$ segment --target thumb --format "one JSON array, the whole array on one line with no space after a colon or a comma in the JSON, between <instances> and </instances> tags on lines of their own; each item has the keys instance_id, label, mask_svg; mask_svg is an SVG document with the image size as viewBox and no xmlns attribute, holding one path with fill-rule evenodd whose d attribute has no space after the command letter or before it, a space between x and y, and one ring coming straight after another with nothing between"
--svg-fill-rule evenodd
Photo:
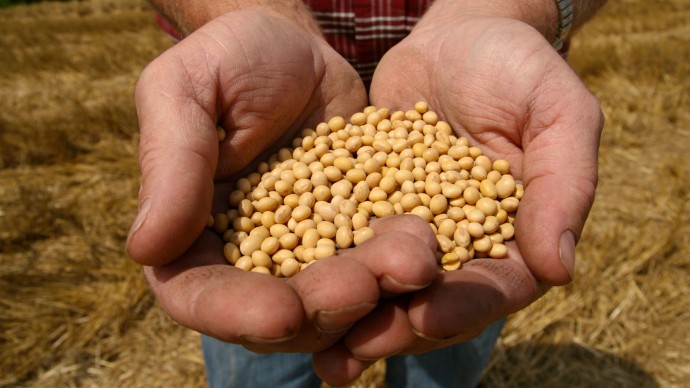
<instances>
[{"instance_id":1,"label":"thumb","mask_svg":"<svg viewBox=\"0 0 690 388\"><path fill-rule=\"evenodd\" d=\"M218 139L213 116L197 103L199 96L188 82L183 82L185 75L178 69L184 69L168 57L167 61L155 60L144 70L138 83L135 96L140 125L140 164L142 179L139 197L140 209L128 236L127 251L131 258L141 264L155 266L168 263L183 253L201 233L210 214L213 196L213 180L218 158Z\"/></svg>"},{"instance_id":2,"label":"thumb","mask_svg":"<svg viewBox=\"0 0 690 388\"><path fill-rule=\"evenodd\" d=\"M565 285L573 279L575 246L579 238L593 202L598 178L597 167L599 137L603 124L603 118L597 100L583 87L573 88L561 102L562 110L555 106L553 110L557 115L552 125L546 125L538 133L527 131L526 136L532 138L525 140L522 174L525 190L516 219L516 241L526 263L536 278L550 285Z\"/></svg>"}]
</instances>

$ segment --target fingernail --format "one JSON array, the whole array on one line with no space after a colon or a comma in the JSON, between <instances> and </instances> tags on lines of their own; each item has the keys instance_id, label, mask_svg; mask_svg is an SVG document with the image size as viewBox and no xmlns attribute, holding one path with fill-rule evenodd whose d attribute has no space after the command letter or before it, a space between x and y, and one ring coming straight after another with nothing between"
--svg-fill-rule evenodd
<instances>
[{"instance_id":1,"label":"fingernail","mask_svg":"<svg viewBox=\"0 0 690 388\"><path fill-rule=\"evenodd\" d=\"M315 313L315 324L320 331L330 333L341 331L350 327L354 322L374 309L375 304L371 303L362 303L362 304L335 310L320 310Z\"/></svg>"},{"instance_id":2,"label":"fingernail","mask_svg":"<svg viewBox=\"0 0 690 388\"><path fill-rule=\"evenodd\" d=\"M574 234L571 230L567 229L560 235L559 250L560 260L564 267L568 273L571 280L574 279L574 266L575 244L575 238Z\"/></svg>"},{"instance_id":3,"label":"fingernail","mask_svg":"<svg viewBox=\"0 0 690 388\"><path fill-rule=\"evenodd\" d=\"M419 331L413 327L411 327L412 332L418 337L426 340L436 342L441 341L444 339L436 338L432 337L425 334Z\"/></svg>"},{"instance_id":4,"label":"fingernail","mask_svg":"<svg viewBox=\"0 0 690 388\"><path fill-rule=\"evenodd\" d=\"M127 240L127 244L129 244L129 241L134 235L141 227L144 223L151 208L151 204L150 197L146 197L141 201L138 214L134 221L129 233Z\"/></svg>"},{"instance_id":5,"label":"fingernail","mask_svg":"<svg viewBox=\"0 0 690 388\"><path fill-rule=\"evenodd\" d=\"M267 338L248 335L241 335L240 337L242 341L257 344L275 344L284 342L296 337L298 333L294 333L287 336L278 338Z\"/></svg>"},{"instance_id":6,"label":"fingernail","mask_svg":"<svg viewBox=\"0 0 690 388\"><path fill-rule=\"evenodd\" d=\"M422 285L408 284L402 283L398 281L386 273L381 279L382 286L386 289L396 289L402 292L410 292L419 290L427 287L430 283Z\"/></svg>"}]
</instances>

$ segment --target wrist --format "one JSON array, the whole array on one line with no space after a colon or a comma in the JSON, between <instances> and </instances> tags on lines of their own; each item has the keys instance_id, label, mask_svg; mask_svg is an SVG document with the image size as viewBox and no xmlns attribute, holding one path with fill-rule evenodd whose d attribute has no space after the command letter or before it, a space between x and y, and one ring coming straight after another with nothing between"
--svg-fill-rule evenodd
<instances>
[{"instance_id":1,"label":"wrist","mask_svg":"<svg viewBox=\"0 0 690 388\"><path fill-rule=\"evenodd\" d=\"M476 18L502 18L516 20L527 24L535 29L550 42L555 42L559 28L559 11L555 0L526 0L522 1L502 0L487 0L483 1L471 0L436 0L414 30L421 31L456 24L464 20Z\"/></svg>"},{"instance_id":2,"label":"wrist","mask_svg":"<svg viewBox=\"0 0 690 388\"><path fill-rule=\"evenodd\" d=\"M183 0L149 0L155 9L180 32L183 37L187 36L212 20L224 14L236 11L253 10L262 12L287 19L311 34L322 37L319 27L308 9L301 0L277 1L258 1L240 0L231 2L219 0L196 2L190 2Z\"/></svg>"}]
</instances>

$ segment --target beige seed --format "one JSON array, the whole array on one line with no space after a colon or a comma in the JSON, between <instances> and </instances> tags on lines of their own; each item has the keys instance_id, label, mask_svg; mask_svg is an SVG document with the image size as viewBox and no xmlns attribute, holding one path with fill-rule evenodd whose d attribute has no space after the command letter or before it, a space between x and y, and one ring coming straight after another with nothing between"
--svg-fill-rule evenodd
<instances>
[{"instance_id":1,"label":"beige seed","mask_svg":"<svg viewBox=\"0 0 690 388\"><path fill-rule=\"evenodd\" d=\"M470 254L467 248L465 247L456 247L453 251L454 254L456 254L460 262L463 264L467 262L471 259Z\"/></svg>"},{"instance_id":2,"label":"beige seed","mask_svg":"<svg viewBox=\"0 0 690 388\"><path fill-rule=\"evenodd\" d=\"M428 124L432 125L436 125L438 122L438 116L435 112L431 111L427 111L429 112L424 113L422 117L424 121Z\"/></svg>"},{"instance_id":3,"label":"beige seed","mask_svg":"<svg viewBox=\"0 0 690 388\"><path fill-rule=\"evenodd\" d=\"M257 267L270 267L273 263L270 256L265 252L261 250L255 250L251 255L252 261L254 266Z\"/></svg>"},{"instance_id":4,"label":"beige seed","mask_svg":"<svg viewBox=\"0 0 690 388\"><path fill-rule=\"evenodd\" d=\"M265 237L261 244L260 248L261 250L269 255L273 255L275 253L279 250L281 246L280 245L279 239L273 236Z\"/></svg>"},{"instance_id":5,"label":"beige seed","mask_svg":"<svg viewBox=\"0 0 690 388\"><path fill-rule=\"evenodd\" d=\"M310 229L305 231L302 237L301 242L302 240L302 245L308 248L312 248L316 247L317 243L320 238L319 232L315 229Z\"/></svg>"},{"instance_id":6,"label":"beige seed","mask_svg":"<svg viewBox=\"0 0 690 388\"><path fill-rule=\"evenodd\" d=\"M501 223L499 227L500 233L504 240L509 240L513 238L514 236L514 227L512 224L506 223Z\"/></svg>"},{"instance_id":7,"label":"beige seed","mask_svg":"<svg viewBox=\"0 0 690 388\"><path fill-rule=\"evenodd\" d=\"M345 126L345 121L343 117L339 116L335 116L329 120L327 124L330 130L333 131L337 131L344 128Z\"/></svg>"},{"instance_id":8,"label":"beige seed","mask_svg":"<svg viewBox=\"0 0 690 388\"><path fill-rule=\"evenodd\" d=\"M238 260L241 256L241 253L238 246L233 243L226 243L224 247L224 255L227 261L234 265Z\"/></svg>"},{"instance_id":9,"label":"beige seed","mask_svg":"<svg viewBox=\"0 0 690 388\"><path fill-rule=\"evenodd\" d=\"M367 175L366 174L363 169L358 168L354 168L350 170L345 174L345 178L349 181L354 185L355 185L365 180Z\"/></svg>"},{"instance_id":10,"label":"beige seed","mask_svg":"<svg viewBox=\"0 0 690 388\"><path fill-rule=\"evenodd\" d=\"M516 187L516 183L514 179L511 175L503 175L495 185L497 196L502 199L510 197L515 191Z\"/></svg>"},{"instance_id":11,"label":"beige seed","mask_svg":"<svg viewBox=\"0 0 690 388\"><path fill-rule=\"evenodd\" d=\"M373 202L377 202L386 200L388 196L386 192L382 189L379 187L374 187L370 192L368 197L369 201Z\"/></svg>"},{"instance_id":12,"label":"beige seed","mask_svg":"<svg viewBox=\"0 0 690 388\"><path fill-rule=\"evenodd\" d=\"M502 174L508 174L510 171L510 165L508 161L500 159L494 161L492 166L494 171L495 170Z\"/></svg>"},{"instance_id":13,"label":"beige seed","mask_svg":"<svg viewBox=\"0 0 690 388\"><path fill-rule=\"evenodd\" d=\"M452 251L456 246L455 242L446 236L444 235L438 235L436 236L438 243L438 247L442 252L447 253L452 252Z\"/></svg>"},{"instance_id":14,"label":"beige seed","mask_svg":"<svg viewBox=\"0 0 690 388\"><path fill-rule=\"evenodd\" d=\"M488 171L482 166L477 165L471 168L470 174L473 178L479 181L485 180L488 174Z\"/></svg>"},{"instance_id":15,"label":"beige seed","mask_svg":"<svg viewBox=\"0 0 690 388\"><path fill-rule=\"evenodd\" d=\"M259 266L251 269L250 272L265 274L270 275L271 273L271 272L267 267Z\"/></svg>"},{"instance_id":16,"label":"beige seed","mask_svg":"<svg viewBox=\"0 0 690 388\"><path fill-rule=\"evenodd\" d=\"M280 269L282 274L286 277L291 277L297 274L300 270L300 263L293 258L286 258L280 265Z\"/></svg>"},{"instance_id":17,"label":"beige seed","mask_svg":"<svg viewBox=\"0 0 690 388\"><path fill-rule=\"evenodd\" d=\"M279 195L284 197L291 193L293 188L291 183L287 181L281 179L275 182L275 190Z\"/></svg>"},{"instance_id":18,"label":"beige seed","mask_svg":"<svg viewBox=\"0 0 690 388\"><path fill-rule=\"evenodd\" d=\"M282 224L275 224L269 227L270 235L274 237L279 238L286 234L290 232L289 228L286 225Z\"/></svg>"},{"instance_id":19,"label":"beige seed","mask_svg":"<svg viewBox=\"0 0 690 388\"><path fill-rule=\"evenodd\" d=\"M367 240L375 236L374 230L367 226L364 227L355 230L353 236L353 241L356 246L360 245Z\"/></svg>"},{"instance_id":20,"label":"beige seed","mask_svg":"<svg viewBox=\"0 0 690 388\"><path fill-rule=\"evenodd\" d=\"M299 237L295 234L291 232L288 232L279 237L279 243L281 248L286 249L294 249L299 243Z\"/></svg>"},{"instance_id":21,"label":"beige seed","mask_svg":"<svg viewBox=\"0 0 690 388\"><path fill-rule=\"evenodd\" d=\"M292 211L291 216L294 219L298 222L299 222L306 219L311 216L312 212L312 209L306 206L300 205L299 205Z\"/></svg>"},{"instance_id":22,"label":"beige seed","mask_svg":"<svg viewBox=\"0 0 690 388\"><path fill-rule=\"evenodd\" d=\"M361 213L357 213L352 216L352 221L353 229L356 230L364 228L368 226L368 217L365 215Z\"/></svg>"},{"instance_id":23,"label":"beige seed","mask_svg":"<svg viewBox=\"0 0 690 388\"><path fill-rule=\"evenodd\" d=\"M398 184L393 176L387 176L382 178L379 184L379 188L385 192L386 194L390 194L396 190L398 185Z\"/></svg>"},{"instance_id":24,"label":"beige seed","mask_svg":"<svg viewBox=\"0 0 690 388\"><path fill-rule=\"evenodd\" d=\"M353 241L354 234L351 228L346 226L342 226L337 229L336 235L336 239L337 247L341 249L345 249L350 247L352 245Z\"/></svg>"},{"instance_id":25,"label":"beige seed","mask_svg":"<svg viewBox=\"0 0 690 388\"><path fill-rule=\"evenodd\" d=\"M516 211L518 207L519 201L516 197L510 197L503 199L501 202L501 208L507 212L514 212Z\"/></svg>"},{"instance_id":26,"label":"beige seed","mask_svg":"<svg viewBox=\"0 0 690 388\"><path fill-rule=\"evenodd\" d=\"M448 201L446 197L441 194L437 194L432 197L429 204L429 207L433 215L439 214L445 212L448 206Z\"/></svg>"},{"instance_id":27,"label":"beige seed","mask_svg":"<svg viewBox=\"0 0 690 388\"><path fill-rule=\"evenodd\" d=\"M350 181L346 180L340 180L340 181L333 183L331 187L331 195L334 197L338 195L348 198L352 194L353 185Z\"/></svg>"},{"instance_id":28,"label":"beige seed","mask_svg":"<svg viewBox=\"0 0 690 388\"><path fill-rule=\"evenodd\" d=\"M254 224L250 218L246 217L237 217L233 222L233 229L237 231L241 231L249 233L254 227Z\"/></svg>"},{"instance_id":29,"label":"beige seed","mask_svg":"<svg viewBox=\"0 0 690 388\"><path fill-rule=\"evenodd\" d=\"M253 259L249 256L243 256L239 258L235 264L235 267L245 271L251 271L254 266L252 260Z\"/></svg>"},{"instance_id":30,"label":"beige seed","mask_svg":"<svg viewBox=\"0 0 690 388\"><path fill-rule=\"evenodd\" d=\"M497 244L502 243L505 241L500 233L492 233L494 234L490 234L489 236L494 244Z\"/></svg>"},{"instance_id":31,"label":"beige seed","mask_svg":"<svg viewBox=\"0 0 690 388\"><path fill-rule=\"evenodd\" d=\"M262 226L269 228L275 224L275 213L271 211L266 211L262 213L261 214L261 218L260 222Z\"/></svg>"},{"instance_id":32,"label":"beige seed","mask_svg":"<svg viewBox=\"0 0 690 388\"><path fill-rule=\"evenodd\" d=\"M261 244L263 240L260 236L249 236L243 240L240 245L239 248L242 254L246 256L250 256L255 250L260 250Z\"/></svg>"},{"instance_id":33,"label":"beige seed","mask_svg":"<svg viewBox=\"0 0 690 388\"><path fill-rule=\"evenodd\" d=\"M489 179L485 179L480 182L480 185L479 189L482 195L489 198L494 199L497 197L497 190L495 184Z\"/></svg>"},{"instance_id":34,"label":"beige seed","mask_svg":"<svg viewBox=\"0 0 690 388\"><path fill-rule=\"evenodd\" d=\"M310 192L312 191L313 185L310 179L302 178L304 179L301 179L297 180L293 186L293 192L297 195L301 195L305 193Z\"/></svg>"},{"instance_id":35,"label":"beige seed","mask_svg":"<svg viewBox=\"0 0 690 388\"><path fill-rule=\"evenodd\" d=\"M463 194L463 190L461 186L453 184L448 184L443 187L442 185L442 191L441 191L444 196L449 199L453 199L461 197Z\"/></svg>"},{"instance_id":36,"label":"beige seed","mask_svg":"<svg viewBox=\"0 0 690 388\"><path fill-rule=\"evenodd\" d=\"M238 215L241 217L250 217L254 209L252 203L249 199L244 199L239 203L238 208Z\"/></svg>"},{"instance_id":37,"label":"beige seed","mask_svg":"<svg viewBox=\"0 0 690 388\"><path fill-rule=\"evenodd\" d=\"M478 200L475 205L476 209L481 211L487 216L493 216L497 214L498 210L498 206L495 200L488 197L483 197Z\"/></svg>"},{"instance_id":38,"label":"beige seed","mask_svg":"<svg viewBox=\"0 0 690 388\"><path fill-rule=\"evenodd\" d=\"M247 194L251 191L252 187L252 185L248 178L239 178L236 184L236 188L241 191L246 195Z\"/></svg>"},{"instance_id":39,"label":"beige seed","mask_svg":"<svg viewBox=\"0 0 690 388\"><path fill-rule=\"evenodd\" d=\"M396 214L392 203L388 201L380 201L374 203L372 207L372 211L376 216L380 218L391 215Z\"/></svg>"},{"instance_id":40,"label":"beige seed","mask_svg":"<svg viewBox=\"0 0 690 388\"><path fill-rule=\"evenodd\" d=\"M422 205L422 201L416 193L409 193L403 195L400 199L400 204L406 212L412 211L415 207Z\"/></svg>"},{"instance_id":41,"label":"beige seed","mask_svg":"<svg viewBox=\"0 0 690 388\"><path fill-rule=\"evenodd\" d=\"M476 239L475 240L472 245L475 251L480 252L489 252L493 246L493 242L489 236L484 235L483 237Z\"/></svg>"},{"instance_id":42,"label":"beige seed","mask_svg":"<svg viewBox=\"0 0 690 388\"><path fill-rule=\"evenodd\" d=\"M503 244L497 243L499 244L493 244L489 252L489 256L496 259L500 259L506 257L508 252L507 251L507 247Z\"/></svg>"},{"instance_id":43,"label":"beige seed","mask_svg":"<svg viewBox=\"0 0 690 388\"><path fill-rule=\"evenodd\" d=\"M469 148L470 155L473 159L477 160L476 159L483 154L482 150L478 147L474 146Z\"/></svg>"},{"instance_id":44,"label":"beige seed","mask_svg":"<svg viewBox=\"0 0 690 388\"><path fill-rule=\"evenodd\" d=\"M271 211L275 210L278 206L278 201L271 197L268 197L268 196L261 199L256 202L255 210L259 212L264 212Z\"/></svg>"},{"instance_id":45,"label":"beige seed","mask_svg":"<svg viewBox=\"0 0 690 388\"><path fill-rule=\"evenodd\" d=\"M329 201L332 197L331 188L325 185L320 185L316 187L315 186L313 193L316 200L317 201Z\"/></svg>"},{"instance_id":46,"label":"beige seed","mask_svg":"<svg viewBox=\"0 0 690 388\"><path fill-rule=\"evenodd\" d=\"M438 224L438 233L445 236L452 239L457 228L457 225L455 221L451 219L447 218L442 221Z\"/></svg>"},{"instance_id":47,"label":"beige seed","mask_svg":"<svg viewBox=\"0 0 690 388\"><path fill-rule=\"evenodd\" d=\"M430 222L433 220L433 214L432 212L428 207L424 206L417 206L410 211L410 213L419 216L425 220L425 221Z\"/></svg>"},{"instance_id":48,"label":"beige seed","mask_svg":"<svg viewBox=\"0 0 690 388\"><path fill-rule=\"evenodd\" d=\"M335 201L332 205L327 211L325 215L328 219L328 221L334 221L338 214L346 215L347 217L351 217L355 215L357 211L357 202L347 199L343 199L343 200L339 202L336 207ZM330 209L333 209L334 213L331 217Z\"/></svg>"},{"instance_id":49,"label":"beige seed","mask_svg":"<svg viewBox=\"0 0 690 388\"><path fill-rule=\"evenodd\" d=\"M234 231L233 229L229 229L229 230L225 232L223 236L223 240L226 242L230 242L238 246L248 235L248 233L243 231Z\"/></svg>"},{"instance_id":50,"label":"beige seed","mask_svg":"<svg viewBox=\"0 0 690 388\"><path fill-rule=\"evenodd\" d=\"M270 236L270 231L267 227L261 226L257 226L259 227L256 227L250 231L249 236L254 236L258 237L263 240L264 239Z\"/></svg>"},{"instance_id":51,"label":"beige seed","mask_svg":"<svg viewBox=\"0 0 690 388\"><path fill-rule=\"evenodd\" d=\"M524 188L522 184L516 184L516 187L514 196L519 200L521 199L524 193Z\"/></svg>"},{"instance_id":52,"label":"beige seed","mask_svg":"<svg viewBox=\"0 0 690 388\"><path fill-rule=\"evenodd\" d=\"M471 222L466 227L467 231L471 237L473 237L476 239L480 238L484 236L484 232L483 225L479 223L475 222Z\"/></svg>"},{"instance_id":53,"label":"beige seed","mask_svg":"<svg viewBox=\"0 0 690 388\"><path fill-rule=\"evenodd\" d=\"M261 222L262 214L261 212L253 212L250 217L250 219L254 225L255 226L261 226Z\"/></svg>"},{"instance_id":54,"label":"beige seed","mask_svg":"<svg viewBox=\"0 0 690 388\"><path fill-rule=\"evenodd\" d=\"M306 219L297 223L296 228L295 226L294 234L298 237L302 238L306 232L307 231L311 229L315 229L316 228L316 224L314 220L310 219Z\"/></svg>"},{"instance_id":55,"label":"beige seed","mask_svg":"<svg viewBox=\"0 0 690 388\"><path fill-rule=\"evenodd\" d=\"M492 170L493 171L489 171L486 178L495 184L499 181L502 176L498 171Z\"/></svg>"},{"instance_id":56,"label":"beige seed","mask_svg":"<svg viewBox=\"0 0 690 388\"><path fill-rule=\"evenodd\" d=\"M337 168L342 172L340 173L345 173L353 168L354 168L354 164L351 158L347 157L337 157L333 162L333 166Z\"/></svg>"},{"instance_id":57,"label":"beige seed","mask_svg":"<svg viewBox=\"0 0 690 388\"><path fill-rule=\"evenodd\" d=\"M314 258L317 260L336 255L336 250L335 246L330 245L326 244L322 244L317 246L314 251Z\"/></svg>"},{"instance_id":58,"label":"beige seed","mask_svg":"<svg viewBox=\"0 0 690 388\"><path fill-rule=\"evenodd\" d=\"M487 216L483 224L484 233L488 235L490 235L496 232L499 228L500 224L498 220L495 216Z\"/></svg>"},{"instance_id":59,"label":"beige seed","mask_svg":"<svg viewBox=\"0 0 690 388\"><path fill-rule=\"evenodd\" d=\"M317 224L317 230L320 237L330 239L334 238L336 234L337 230L336 225L332 222L326 221L322 221Z\"/></svg>"},{"instance_id":60,"label":"beige seed","mask_svg":"<svg viewBox=\"0 0 690 388\"><path fill-rule=\"evenodd\" d=\"M272 256L272 261L276 263L277 264L281 265L287 260L296 258L295 254L292 249L282 249L278 251Z\"/></svg>"},{"instance_id":61,"label":"beige seed","mask_svg":"<svg viewBox=\"0 0 690 388\"><path fill-rule=\"evenodd\" d=\"M479 191L476 187L470 186L464 190L463 197L466 202L467 203L473 205L477 203L481 196Z\"/></svg>"},{"instance_id":62,"label":"beige seed","mask_svg":"<svg viewBox=\"0 0 690 388\"><path fill-rule=\"evenodd\" d=\"M215 232L220 234L224 233L228 229L230 222L229 218L228 217L225 213L218 213L213 216L213 221L212 225L213 229Z\"/></svg>"},{"instance_id":63,"label":"beige seed","mask_svg":"<svg viewBox=\"0 0 690 388\"><path fill-rule=\"evenodd\" d=\"M444 254L441 259L441 265L443 269L447 271L451 271L456 270L460 268L462 264L457 254L453 252L449 252Z\"/></svg>"}]
</instances>

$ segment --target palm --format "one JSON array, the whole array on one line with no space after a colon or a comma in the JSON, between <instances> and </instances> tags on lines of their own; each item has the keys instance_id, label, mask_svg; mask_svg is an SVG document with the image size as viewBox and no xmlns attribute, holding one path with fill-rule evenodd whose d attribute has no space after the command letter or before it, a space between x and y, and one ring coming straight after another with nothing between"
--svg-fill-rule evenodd
<instances>
[{"instance_id":1,"label":"palm","mask_svg":"<svg viewBox=\"0 0 690 388\"><path fill-rule=\"evenodd\" d=\"M291 138L298 129L315 124L338 112L354 112L366 105L366 92L355 71L322 40L312 36L287 20L257 12L233 12L212 21L152 62L142 75L137 88L137 105L141 129L141 149L142 187L140 195L145 222L136 224L128 242L128 250L132 258L145 265L147 277L163 308L174 318L186 326L231 342L249 344L279 341L287 349L286 340L295 335L309 337L291 349L305 351L322 348L337 339L337 335L316 337L311 326L302 324L306 312L363 302L375 302L370 287L365 295L326 295L324 303L310 301L299 293L299 287L262 275L245 273L227 265L222 255L222 240L211 232L202 232L215 196L222 203L233 175L282 140ZM219 146L216 129L217 124L225 129L227 137ZM276 349L268 344L260 350L269 351Z\"/></svg>"},{"instance_id":2,"label":"palm","mask_svg":"<svg viewBox=\"0 0 690 388\"><path fill-rule=\"evenodd\" d=\"M580 233L593 199L596 176L598 136L602 125L598 104L570 68L535 30L519 22L502 19L470 19L452 26L412 34L385 55L375 73L370 92L372 103L393 108L409 108L416 100L426 100L460 135L465 136L491 158L506 158L511 164L512 173L525 184L525 191L516 220L516 244L511 244L508 259L501 260L475 259L460 271L446 273L429 287L417 292L408 303L382 305L360 322L346 338L346 342L356 357L369 359L401 352L416 353L470 338L491 322L518 310L533 302L550 286L568 283L572 275L572 257L565 257L570 232L576 236ZM375 329L385 322L393 320L394 310L405 310L409 323L396 321L398 329L374 338ZM437 339L432 341L423 340L409 332L410 327L425 337Z\"/></svg>"}]
</instances>

